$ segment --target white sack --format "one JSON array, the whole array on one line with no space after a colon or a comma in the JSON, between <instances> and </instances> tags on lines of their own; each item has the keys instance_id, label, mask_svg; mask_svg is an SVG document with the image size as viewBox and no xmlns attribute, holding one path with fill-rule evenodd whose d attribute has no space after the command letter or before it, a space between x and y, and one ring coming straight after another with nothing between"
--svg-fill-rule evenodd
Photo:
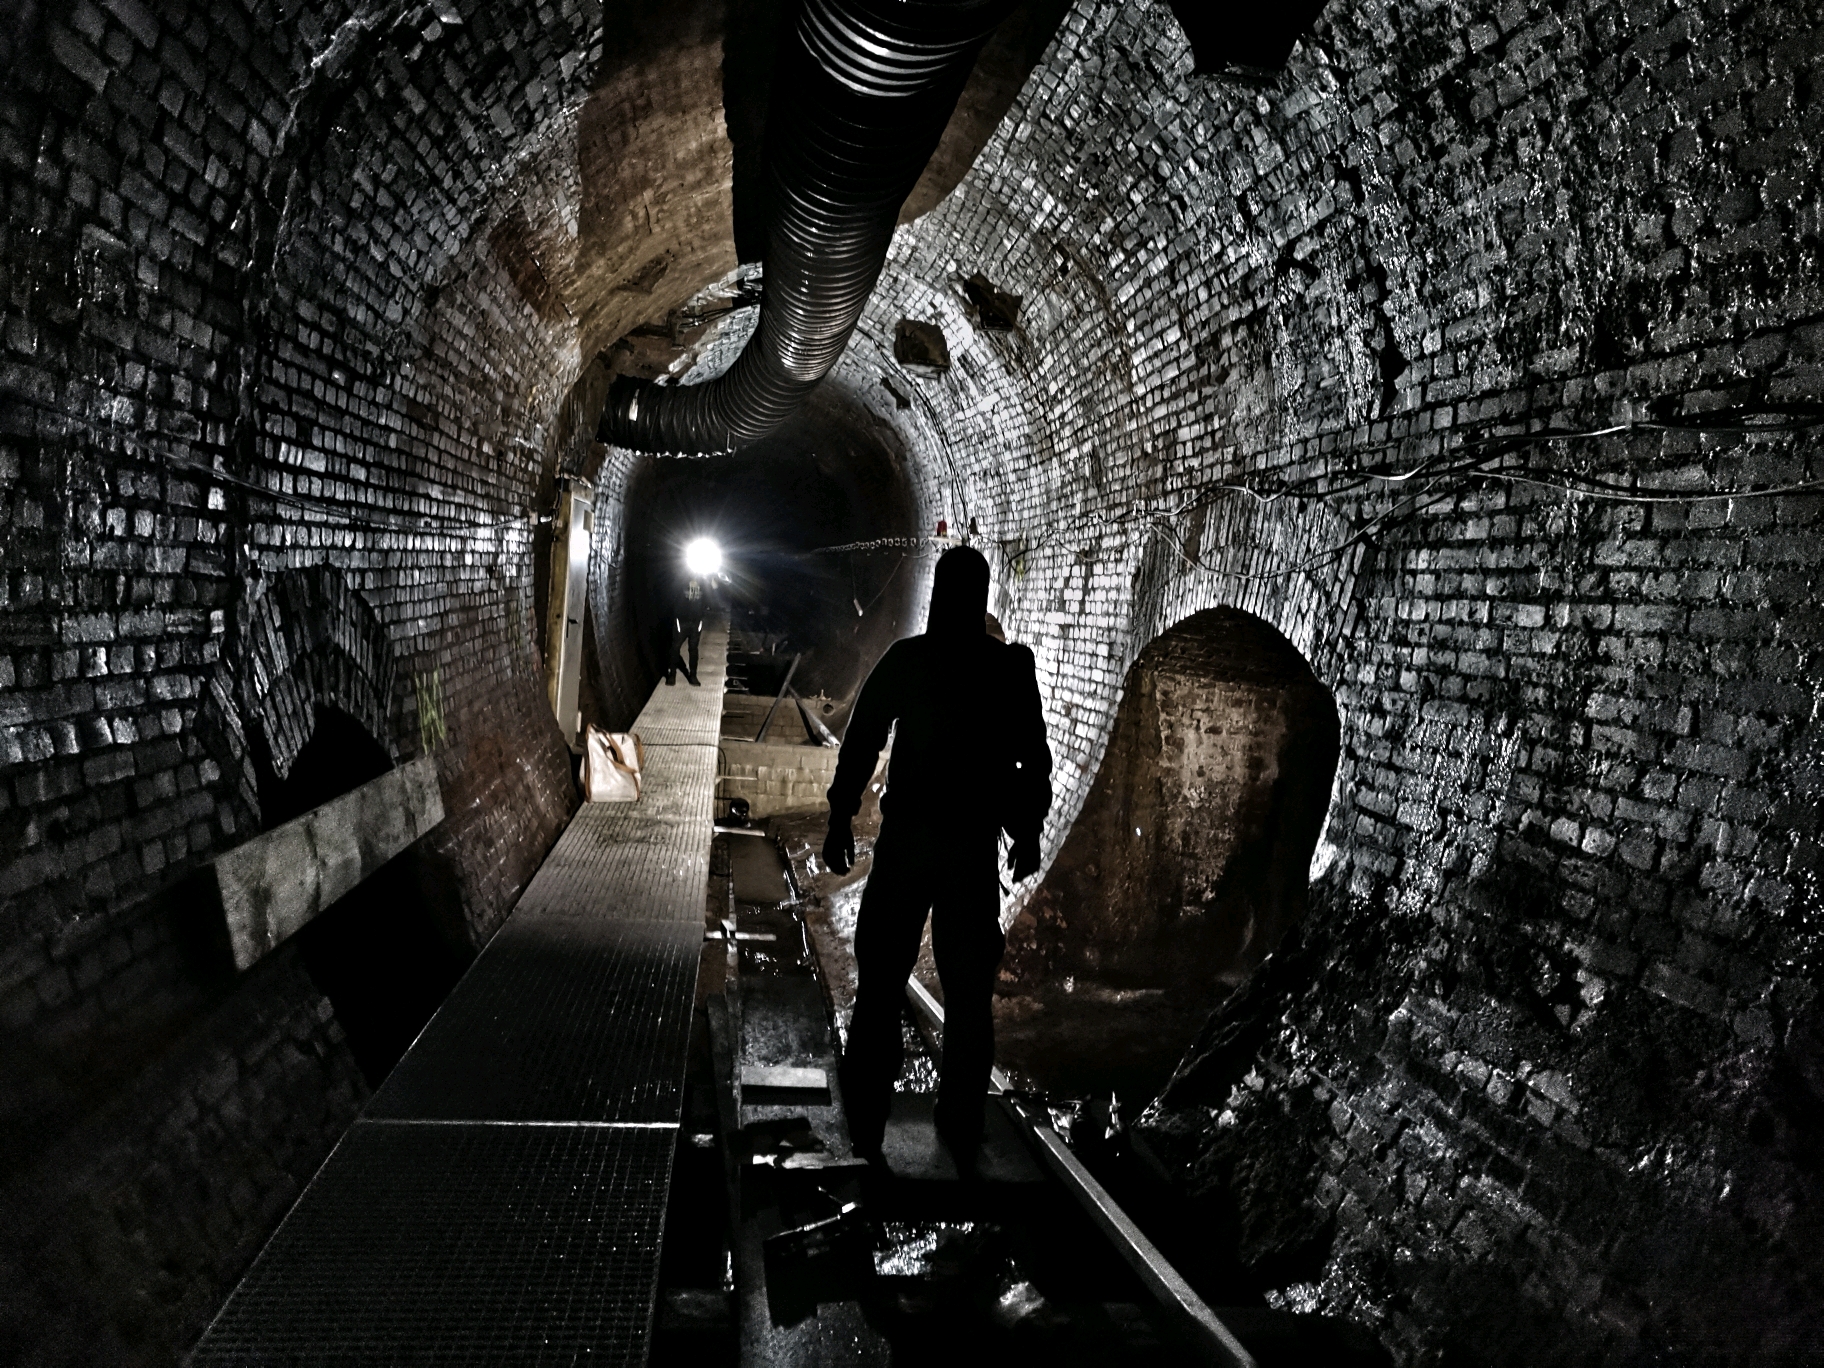
<instances>
[{"instance_id":1,"label":"white sack","mask_svg":"<svg viewBox=\"0 0 1824 1368\"><path fill-rule=\"evenodd\" d=\"M620 763L613 735L591 726L586 729L582 778L586 801L592 802L630 802L638 799L640 790L638 770ZM628 748L637 757L637 745Z\"/></svg>"},{"instance_id":2,"label":"white sack","mask_svg":"<svg viewBox=\"0 0 1824 1368\"><path fill-rule=\"evenodd\" d=\"M636 733L607 733L608 740L614 751L616 763L632 772L637 786L641 785L643 773L643 746Z\"/></svg>"}]
</instances>

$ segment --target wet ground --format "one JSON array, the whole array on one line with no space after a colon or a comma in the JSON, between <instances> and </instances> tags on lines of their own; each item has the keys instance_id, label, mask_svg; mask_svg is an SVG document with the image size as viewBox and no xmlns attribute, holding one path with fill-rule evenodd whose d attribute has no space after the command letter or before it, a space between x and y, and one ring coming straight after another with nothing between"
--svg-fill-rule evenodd
<instances>
[{"instance_id":1,"label":"wet ground","mask_svg":"<svg viewBox=\"0 0 1824 1368\"><path fill-rule=\"evenodd\" d=\"M775 818L758 830L719 834L714 846L684 1126L679 1141L665 1239L653 1364L797 1368L932 1364L999 1354L1004 1362L1073 1365L1170 1365L1202 1362L1070 1193L1042 1168L1008 1099L991 1099L989 1130L977 1174L964 1180L932 1129L936 1025L905 1014L906 1053L881 1164L865 1165L851 1156L835 1066L854 997L853 930L878 820L871 814L857 824L858 869L840 878L821 868L822 817ZM1058 1130L1207 1297L1240 1325L1263 1363L1385 1364L1324 1318L1270 1313L1240 1268L1193 1222L1157 1162L1137 1164L1121 1122L1169 1072L1180 1046L1159 1044L1160 1033L1193 1031L1202 1018L1154 993L1121 993L1076 982L1051 986L1044 999L1001 1001L1002 1059L1041 1081Z\"/></svg>"},{"instance_id":2,"label":"wet ground","mask_svg":"<svg viewBox=\"0 0 1824 1368\"><path fill-rule=\"evenodd\" d=\"M1062 1097L1118 1097L1124 1109L1135 1115L1160 1092L1217 1003L1212 996L1189 1000L1164 989L1121 988L1080 978L1067 978L1021 996L996 996L995 1009L997 1059L1015 1087Z\"/></svg>"},{"instance_id":3,"label":"wet ground","mask_svg":"<svg viewBox=\"0 0 1824 1368\"><path fill-rule=\"evenodd\" d=\"M691 1067L691 1095L668 1228L655 1364L831 1365L927 1364L946 1356L1002 1353L1015 1362L1134 1365L1190 1361L1143 1289L1079 1209L1036 1165L1009 1113L993 1123L978 1177L965 1183L930 1129L936 1070L930 1044L907 1016L907 1050L883 1168L851 1162L833 1066L853 996L852 929L866 862L848 879L833 879L811 859L810 836L821 845L822 823L776 819L763 834L724 833L715 842L700 990L704 1030ZM872 822L857 832L864 855L871 846Z\"/></svg>"}]
</instances>

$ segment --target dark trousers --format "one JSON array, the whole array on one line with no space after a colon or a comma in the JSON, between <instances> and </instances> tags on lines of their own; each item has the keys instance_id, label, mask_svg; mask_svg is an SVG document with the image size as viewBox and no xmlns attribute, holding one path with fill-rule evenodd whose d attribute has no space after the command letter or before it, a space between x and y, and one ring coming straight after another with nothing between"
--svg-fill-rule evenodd
<instances>
[{"instance_id":1,"label":"dark trousers","mask_svg":"<svg viewBox=\"0 0 1824 1368\"><path fill-rule=\"evenodd\" d=\"M933 950L946 1008L937 1117L947 1139L969 1146L980 1136L994 1055L992 993L1005 942L999 923L998 845L995 832L932 831L888 816L878 841L858 916L855 944L858 978L856 1002L839 1077L855 1146L864 1151L879 1147L892 1091L903 1061L902 1024L907 980L916 962L927 914L931 917Z\"/></svg>"},{"instance_id":2,"label":"dark trousers","mask_svg":"<svg viewBox=\"0 0 1824 1368\"><path fill-rule=\"evenodd\" d=\"M692 683L696 683L702 624L701 620L688 621L674 619L674 627L666 673L667 683L673 682L676 670L684 659L684 648L688 645L688 663L684 665L686 675Z\"/></svg>"}]
</instances>

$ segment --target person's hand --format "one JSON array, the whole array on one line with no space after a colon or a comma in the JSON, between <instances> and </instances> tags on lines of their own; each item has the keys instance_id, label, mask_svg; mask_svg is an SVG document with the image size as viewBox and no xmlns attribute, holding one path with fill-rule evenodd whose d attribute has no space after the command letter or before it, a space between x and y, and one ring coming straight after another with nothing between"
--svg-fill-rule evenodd
<instances>
[{"instance_id":1,"label":"person's hand","mask_svg":"<svg viewBox=\"0 0 1824 1368\"><path fill-rule=\"evenodd\" d=\"M833 818L823 848L823 860L830 870L839 875L848 873L855 862L855 844L851 822Z\"/></svg>"},{"instance_id":2,"label":"person's hand","mask_svg":"<svg viewBox=\"0 0 1824 1368\"><path fill-rule=\"evenodd\" d=\"M1037 873L1040 866L1040 847L1037 837L1015 839L1008 856L1008 867L1015 882L1023 880Z\"/></svg>"}]
</instances>

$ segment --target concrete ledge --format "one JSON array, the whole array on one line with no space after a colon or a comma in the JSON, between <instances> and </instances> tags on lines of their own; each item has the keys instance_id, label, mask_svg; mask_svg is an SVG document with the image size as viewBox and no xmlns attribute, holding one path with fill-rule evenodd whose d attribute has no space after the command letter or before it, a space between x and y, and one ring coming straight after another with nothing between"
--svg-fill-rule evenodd
<instances>
[{"instance_id":1,"label":"concrete ledge","mask_svg":"<svg viewBox=\"0 0 1824 1368\"><path fill-rule=\"evenodd\" d=\"M218 890L237 969L245 970L442 821L444 813L434 760L427 756L396 769L216 858L208 868Z\"/></svg>"}]
</instances>

